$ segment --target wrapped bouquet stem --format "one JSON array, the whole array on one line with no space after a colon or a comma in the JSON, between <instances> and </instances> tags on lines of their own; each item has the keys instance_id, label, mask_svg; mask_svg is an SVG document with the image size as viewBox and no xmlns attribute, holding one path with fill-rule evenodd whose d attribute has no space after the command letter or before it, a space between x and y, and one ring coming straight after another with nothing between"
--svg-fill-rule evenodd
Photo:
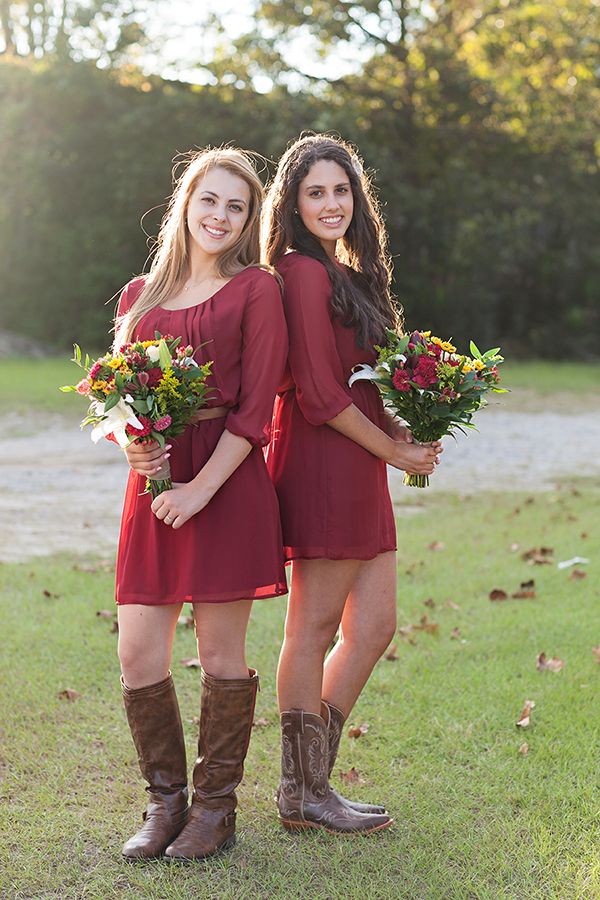
<instances>
[{"instance_id":1,"label":"wrapped bouquet stem","mask_svg":"<svg viewBox=\"0 0 600 900\"><path fill-rule=\"evenodd\" d=\"M83 359L79 346L75 345L74 362L87 373L78 384L61 387L62 391L75 391L91 400L87 416L83 419L81 426L94 425L91 436L96 444L103 436L113 440L123 449L135 442L155 441L163 448L166 442L182 433L209 399L206 381L211 371L212 361L201 366L193 358L194 348L190 346L180 347L180 339L164 336L157 332L154 340L130 342L92 362L88 356ZM146 480L146 490L153 498L172 487L170 464L167 459L158 471Z\"/></svg>"},{"instance_id":2,"label":"wrapped bouquet stem","mask_svg":"<svg viewBox=\"0 0 600 900\"><path fill-rule=\"evenodd\" d=\"M349 384L362 379L373 381L382 393L385 406L409 426L415 441L421 444L428 444L456 431L475 428L472 420L475 413L487 403L486 396L489 392L506 393L499 385L498 367L504 360L499 354L500 347L482 353L474 343L470 342L471 356L458 354L454 345L435 336L428 331L401 336L388 329L386 346L376 348L379 354L375 367L361 365L351 376ZM423 488L429 486L429 476L407 473L404 480L405 485Z\"/></svg>"}]
</instances>

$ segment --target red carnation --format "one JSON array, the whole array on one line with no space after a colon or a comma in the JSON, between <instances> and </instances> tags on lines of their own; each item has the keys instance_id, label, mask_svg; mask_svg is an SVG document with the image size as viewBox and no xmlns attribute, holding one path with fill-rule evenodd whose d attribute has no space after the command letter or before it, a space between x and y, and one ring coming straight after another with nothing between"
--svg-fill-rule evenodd
<instances>
[{"instance_id":1,"label":"red carnation","mask_svg":"<svg viewBox=\"0 0 600 900\"><path fill-rule=\"evenodd\" d=\"M102 364L98 361L94 363L89 372L89 377L91 380L95 380L97 376L100 372L102 368Z\"/></svg>"},{"instance_id":2,"label":"red carnation","mask_svg":"<svg viewBox=\"0 0 600 900\"><path fill-rule=\"evenodd\" d=\"M163 377L163 373L160 367L153 367L147 371L148 379L147 383L149 388L153 388L157 386L162 378Z\"/></svg>"},{"instance_id":3,"label":"red carnation","mask_svg":"<svg viewBox=\"0 0 600 900\"><path fill-rule=\"evenodd\" d=\"M427 388L434 384L437 380L437 361L433 358L423 354L419 359L412 380L422 388Z\"/></svg>"},{"instance_id":4,"label":"red carnation","mask_svg":"<svg viewBox=\"0 0 600 900\"><path fill-rule=\"evenodd\" d=\"M396 389L400 391L410 391L410 373L404 369L396 368L392 377L393 384Z\"/></svg>"},{"instance_id":5,"label":"red carnation","mask_svg":"<svg viewBox=\"0 0 600 900\"><path fill-rule=\"evenodd\" d=\"M163 431L171 425L172 419L170 415L165 415L159 419L154 422L154 429L159 432Z\"/></svg>"},{"instance_id":6,"label":"red carnation","mask_svg":"<svg viewBox=\"0 0 600 900\"><path fill-rule=\"evenodd\" d=\"M91 390L90 385L88 378L84 378L77 384L76 389L77 392L83 395L89 395Z\"/></svg>"},{"instance_id":7,"label":"red carnation","mask_svg":"<svg viewBox=\"0 0 600 900\"><path fill-rule=\"evenodd\" d=\"M153 422L148 418L141 415L137 417L142 426L141 430L130 424L126 425L126 432L133 437L140 438L147 436L153 431Z\"/></svg>"}]
</instances>

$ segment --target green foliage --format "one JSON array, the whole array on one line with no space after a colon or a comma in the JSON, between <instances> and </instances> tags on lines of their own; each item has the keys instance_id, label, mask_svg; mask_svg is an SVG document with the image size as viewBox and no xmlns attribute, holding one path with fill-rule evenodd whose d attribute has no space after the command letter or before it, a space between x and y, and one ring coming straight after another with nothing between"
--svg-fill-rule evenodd
<instances>
[{"instance_id":1,"label":"green foliage","mask_svg":"<svg viewBox=\"0 0 600 900\"><path fill-rule=\"evenodd\" d=\"M501 343L508 355L589 359L598 357L600 273L597 136L600 130L600 94L595 63L600 7L584 0L476 2L472 0L340 3L336 0L270 0L256 3L256 28L232 47L223 31L220 50L209 68L218 85L200 87L146 77L129 68L100 71L89 63L4 61L0 66L1 191L0 298L5 326L63 347L74 339L104 346L118 289L144 266L149 248L139 222L155 236L170 188L170 162L181 150L229 141L258 150L273 161L302 129L336 130L357 144L376 177L395 259L395 291L404 305L408 328L432 329L461 341L472 334L480 346ZM330 61L327 78L304 77L288 48L299 28L316 55ZM335 53L341 46L356 48L363 62L353 74L337 77ZM257 94L251 86L256 75L268 75L274 86L269 94Z\"/></svg>"}]
</instances>

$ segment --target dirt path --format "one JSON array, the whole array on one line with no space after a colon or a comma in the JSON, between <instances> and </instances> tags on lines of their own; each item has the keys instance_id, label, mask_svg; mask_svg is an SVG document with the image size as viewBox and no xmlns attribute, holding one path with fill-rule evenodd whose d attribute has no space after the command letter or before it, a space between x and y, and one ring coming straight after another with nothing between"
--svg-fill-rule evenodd
<instances>
[{"instance_id":1,"label":"dirt path","mask_svg":"<svg viewBox=\"0 0 600 900\"><path fill-rule=\"evenodd\" d=\"M0 447L4 487L0 499L0 561L15 561L62 551L113 555L116 542L127 468L120 450L106 441L94 447L88 431L79 432L76 419L59 416L4 417ZM552 410L517 412L505 408L489 408L479 418L480 431L454 440L446 438L443 459L430 489L459 492L525 490L529 492L550 490L559 479L575 474L600 477L600 409L573 412L567 405L557 413L555 403ZM397 499L410 497L399 472L390 471L391 494Z\"/></svg>"}]
</instances>

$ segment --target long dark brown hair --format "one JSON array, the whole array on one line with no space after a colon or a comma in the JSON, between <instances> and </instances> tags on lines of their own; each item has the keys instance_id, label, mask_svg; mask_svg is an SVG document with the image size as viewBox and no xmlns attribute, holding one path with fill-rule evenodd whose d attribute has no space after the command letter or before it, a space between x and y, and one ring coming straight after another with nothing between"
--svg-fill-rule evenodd
<instances>
[{"instance_id":1,"label":"long dark brown hair","mask_svg":"<svg viewBox=\"0 0 600 900\"><path fill-rule=\"evenodd\" d=\"M385 340L385 328L399 329L401 325L401 309L396 307L390 291L392 265L387 246L387 236L371 181L354 149L340 138L321 134L300 137L282 156L274 178L268 190L263 210L263 262L274 266L290 248L318 260L325 266L332 284L332 309L344 325L356 327L358 343L364 347ZM336 259L350 268L342 269L328 256L320 242L306 227L296 211L299 185L308 174L312 166L322 160L334 161L343 168L349 180L354 200L353 218L345 234L336 244Z\"/></svg>"}]
</instances>

